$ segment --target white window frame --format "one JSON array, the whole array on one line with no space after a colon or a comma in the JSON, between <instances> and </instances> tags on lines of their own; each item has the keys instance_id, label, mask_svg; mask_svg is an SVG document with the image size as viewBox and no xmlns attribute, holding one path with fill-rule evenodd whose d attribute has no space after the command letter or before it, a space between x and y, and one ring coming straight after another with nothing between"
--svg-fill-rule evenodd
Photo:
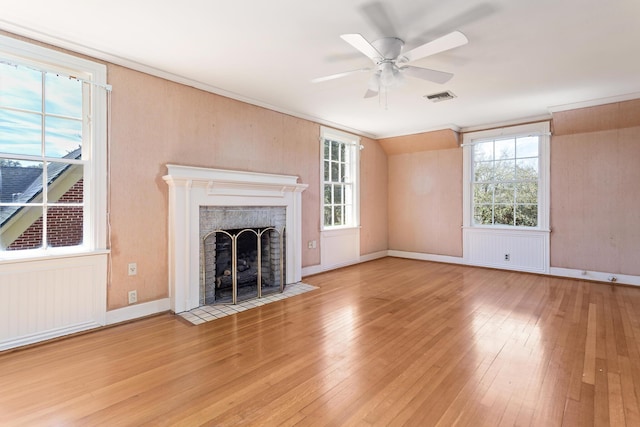
<instances>
[{"instance_id":1,"label":"white window frame","mask_svg":"<svg viewBox=\"0 0 640 427\"><path fill-rule=\"evenodd\" d=\"M0 262L34 258L43 258L106 251L107 239L107 87L107 70L106 65L12 38L0 35L0 59L8 62L32 67L46 71L61 72L88 82L91 93L89 106L90 116L88 120L91 124L89 131L83 138L82 156L85 161L83 180L84 197L83 244L78 246L18 250L0 252Z\"/></svg>"},{"instance_id":2,"label":"white window frame","mask_svg":"<svg viewBox=\"0 0 640 427\"><path fill-rule=\"evenodd\" d=\"M322 126L320 136L320 197L321 201L320 206L320 221L321 231L358 228L360 223L359 178L360 148L360 137L348 133ZM325 206L324 197L324 187L325 183L324 176L324 141L327 139L340 142L346 145L350 152L353 160L349 165L350 169L348 174L353 178L351 182L352 200L353 200L352 213L350 217L345 219L345 225L334 225L328 226L324 224L324 210Z\"/></svg>"},{"instance_id":3,"label":"white window frame","mask_svg":"<svg viewBox=\"0 0 640 427\"><path fill-rule=\"evenodd\" d=\"M549 231L549 160L550 128L548 121L512 126L481 131L463 133L463 180L464 184L463 193L463 227L478 229L493 229L523 231L529 230L542 231ZM539 170L538 189L538 223L536 227L492 224L493 225L474 224L473 217L473 152L472 148L474 143L511 137L531 136L533 135L539 136L539 149L538 166Z\"/></svg>"}]
</instances>

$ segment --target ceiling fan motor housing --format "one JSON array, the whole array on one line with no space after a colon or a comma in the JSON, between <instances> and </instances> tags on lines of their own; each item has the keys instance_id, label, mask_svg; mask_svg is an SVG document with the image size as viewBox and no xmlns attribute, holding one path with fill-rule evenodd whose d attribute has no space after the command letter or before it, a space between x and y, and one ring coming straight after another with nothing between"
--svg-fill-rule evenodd
<instances>
[{"instance_id":1,"label":"ceiling fan motor housing","mask_svg":"<svg viewBox=\"0 0 640 427\"><path fill-rule=\"evenodd\" d=\"M383 57L382 59L391 60L395 60L401 55L402 49L404 45L404 41L398 38L394 37L387 37L374 41L371 43L375 48Z\"/></svg>"}]
</instances>

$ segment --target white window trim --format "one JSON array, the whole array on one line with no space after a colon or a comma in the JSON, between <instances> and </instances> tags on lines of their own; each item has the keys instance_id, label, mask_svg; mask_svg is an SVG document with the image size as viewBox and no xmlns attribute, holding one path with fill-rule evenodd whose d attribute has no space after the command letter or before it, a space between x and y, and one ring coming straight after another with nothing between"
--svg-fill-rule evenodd
<instances>
[{"instance_id":1,"label":"white window trim","mask_svg":"<svg viewBox=\"0 0 640 427\"><path fill-rule=\"evenodd\" d=\"M341 131L323 126L321 126L319 142L320 148L320 231L327 231L360 228L360 149L362 148L360 144L360 137ZM354 155L354 161L352 165L352 173L354 177L353 193L353 216L349 225L329 226L324 225L324 139L330 139L343 142L354 147L353 153Z\"/></svg>"},{"instance_id":2,"label":"white window trim","mask_svg":"<svg viewBox=\"0 0 640 427\"><path fill-rule=\"evenodd\" d=\"M107 122L107 67L102 64L9 37L0 35L0 56L27 65L32 64L42 69L44 64L51 64L51 68L67 70L73 75L95 84L91 86L92 93L90 106L92 126L90 135L91 143L83 146L83 156L89 159L89 173L85 173L85 210L89 212L84 217L83 231L84 229L83 245L73 247L4 251L0 253L0 262L38 258L65 257L75 254L84 254L96 252L103 252L107 250Z\"/></svg>"},{"instance_id":3,"label":"white window trim","mask_svg":"<svg viewBox=\"0 0 640 427\"><path fill-rule=\"evenodd\" d=\"M550 127L548 121L500 128L466 133L463 136L463 214L463 228L510 230L521 232L525 231L549 231L550 197L549 193L550 179L549 173L550 151ZM503 225L473 225L472 190L472 171L473 167L472 150L473 143L499 138L524 135L539 135L539 178L538 213L538 227L523 227Z\"/></svg>"}]
</instances>

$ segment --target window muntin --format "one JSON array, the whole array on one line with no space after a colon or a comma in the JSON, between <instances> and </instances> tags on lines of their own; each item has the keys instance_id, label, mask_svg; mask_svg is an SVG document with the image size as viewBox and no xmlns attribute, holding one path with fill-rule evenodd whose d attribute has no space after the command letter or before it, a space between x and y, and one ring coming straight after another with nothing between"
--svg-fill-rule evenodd
<instances>
[{"instance_id":1,"label":"window muntin","mask_svg":"<svg viewBox=\"0 0 640 427\"><path fill-rule=\"evenodd\" d=\"M356 203L357 181L357 145L358 141L355 137L348 135L323 132L322 143L323 162L322 166L323 174L323 229L353 227L357 225L357 207Z\"/></svg>"},{"instance_id":2,"label":"window muntin","mask_svg":"<svg viewBox=\"0 0 640 427\"><path fill-rule=\"evenodd\" d=\"M540 136L525 135L479 141L472 145L472 225L491 226L538 227L539 223L538 209L539 205L540 170L539 166L540 152Z\"/></svg>"},{"instance_id":3,"label":"window muntin","mask_svg":"<svg viewBox=\"0 0 640 427\"><path fill-rule=\"evenodd\" d=\"M50 248L66 248L84 251L105 247L105 157L95 155L105 153L106 95L106 69L103 65L9 38L0 37L0 259L51 253Z\"/></svg>"}]
</instances>

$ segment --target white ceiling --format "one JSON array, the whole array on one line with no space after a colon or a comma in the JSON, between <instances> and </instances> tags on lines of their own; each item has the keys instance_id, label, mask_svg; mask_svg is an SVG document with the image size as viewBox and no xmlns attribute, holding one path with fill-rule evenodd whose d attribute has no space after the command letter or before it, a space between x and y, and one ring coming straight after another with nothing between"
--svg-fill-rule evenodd
<instances>
[{"instance_id":1,"label":"white ceiling","mask_svg":"<svg viewBox=\"0 0 640 427\"><path fill-rule=\"evenodd\" d=\"M380 25L374 24L361 6L376 6L373 0L332 0L314 1L292 0L112 0L108 2L93 0L0 0L0 28L258 105L374 137L396 136L443 128L469 128L548 115L557 106L580 106L640 97L640 0L496 0L480 1L458 0L383 0L379 2L397 34L381 34ZM364 72L313 85L312 78L370 66L370 60L339 38L344 33L360 33L369 40L392 35L406 40L405 51L454 30L460 30L470 39L467 45L417 61L414 65L456 73L444 86L407 77L404 86L388 93L387 106L377 98L363 99L369 77ZM448 90L458 95L451 101L432 103L422 96Z\"/></svg>"}]
</instances>

